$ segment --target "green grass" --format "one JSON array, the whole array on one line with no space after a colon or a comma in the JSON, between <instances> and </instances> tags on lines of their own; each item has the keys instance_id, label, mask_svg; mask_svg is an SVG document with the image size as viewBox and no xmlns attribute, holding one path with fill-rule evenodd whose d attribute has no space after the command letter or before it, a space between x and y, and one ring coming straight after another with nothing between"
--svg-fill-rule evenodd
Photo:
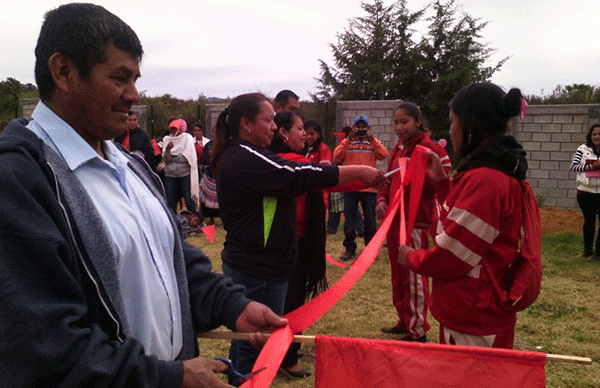
<instances>
[{"instance_id":1,"label":"green grass","mask_svg":"<svg viewBox=\"0 0 600 388\"><path fill-rule=\"evenodd\" d=\"M581 365L553 362L548 362L546 368L547 388L567 388L600 387L600 263L588 261L577 257L583 246L581 233L566 232L543 236L542 245L544 276L541 295L533 306L519 314L515 338L515 349L540 351L550 353L592 358L592 365ZM391 339L395 337L381 333L380 328L394 324L396 319L395 310L391 304L390 272L386 249L382 248L377 259L353 288L326 314L303 334L369 338ZM220 254L225 234L221 224L216 229L216 241L211 245L204 236L194 236L187 238L191 243L201 247L212 260L216 271L221 271ZM228 356L228 341L199 339L200 353L205 357ZM288 387L301 388L314 387L314 377L301 381L291 381L278 374L271 387L280 388ZM342 252L343 231L339 231L336 235L328 236L327 252L336 259ZM307 355L299 361L307 369L314 372L314 346L302 346ZM345 273L344 269L328 264L327 275L331 286ZM438 342L438 324L430 315L429 320L433 327L427 334L430 342ZM362 238L359 243L359 253L362 246Z\"/></svg>"}]
</instances>

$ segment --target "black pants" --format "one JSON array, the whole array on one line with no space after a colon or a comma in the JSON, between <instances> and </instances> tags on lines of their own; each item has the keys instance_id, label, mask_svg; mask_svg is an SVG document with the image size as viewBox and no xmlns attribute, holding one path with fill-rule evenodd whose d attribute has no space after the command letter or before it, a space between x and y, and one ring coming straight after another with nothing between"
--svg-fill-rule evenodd
<instances>
[{"instance_id":1,"label":"black pants","mask_svg":"<svg viewBox=\"0 0 600 388\"><path fill-rule=\"evenodd\" d=\"M584 246L584 252L590 255L593 251L593 247L596 225L596 221L599 216L600 208L600 194L589 193L587 192L578 191L577 196L577 202L582 211L584 218L583 232ZM596 240L596 253L600 255L600 229L599 227L598 236Z\"/></svg>"}]
</instances>

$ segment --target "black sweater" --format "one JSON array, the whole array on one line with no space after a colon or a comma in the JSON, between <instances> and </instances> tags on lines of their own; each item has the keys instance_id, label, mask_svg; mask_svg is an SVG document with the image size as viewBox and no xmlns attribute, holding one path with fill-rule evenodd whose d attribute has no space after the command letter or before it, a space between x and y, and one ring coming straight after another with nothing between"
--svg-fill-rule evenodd
<instances>
[{"instance_id":1,"label":"black sweater","mask_svg":"<svg viewBox=\"0 0 600 388\"><path fill-rule=\"evenodd\" d=\"M338 167L293 162L282 158L269 150L259 148L247 142L233 138L221 157L217 182L220 214L227 232L222 258L224 264L235 270L268 280L278 281L287 279L296 265L297 247L297 239L294 197L304 192L337 184L338 180Z\"/></svg>"}]
</instances>

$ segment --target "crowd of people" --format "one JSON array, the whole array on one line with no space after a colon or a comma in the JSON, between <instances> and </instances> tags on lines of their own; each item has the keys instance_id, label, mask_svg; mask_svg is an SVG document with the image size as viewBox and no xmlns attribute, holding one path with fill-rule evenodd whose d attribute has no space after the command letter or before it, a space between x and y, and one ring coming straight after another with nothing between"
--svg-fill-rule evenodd
<instances>
[{"instance_id":1,"label":"crowd of people","mask_svg":"<svg viewBox=\"0 0 600 388\"><path fill-rule=\"evenodd\" d=\"M450 103L450 134L456 158L452 177L450 159L444 147L430 139L425 118L416 103L402 102L394 109L391 128L399 140L390 151L374 136L367 115L357 115L332 153L316 120L304 120L298 95L285 89L272 100L260 93L239 94L220 114L209 140L200 121L188 131L188 122L177 116L168 120L168 134L158 141L148 138L131 106L140 100L136 85L144 49L134 31L118 17L98 5L71 3L47 12L35 51L35 75L41 98L30 120L18 119L9 124L0 137L0 166L4 173L0 219L0 317L0 375L14 386L223 387L240 384L232 377L227 386L215 375L228 369L225 363L199 356L195 333L225 326L234 331L254 333L248 340L232 340L229 355L233 368L243 375L251 371L266 333L288 323L281 317L327 289L325 254L327 234L337 232L343 195L344 231L344 262L356 258L358 234L367 246L377 230L377 218L394 217L386 239L397 323L381 330L403 340L426 342L428 308L441 325L439 343L512 348L517 314L504 309L489 283L504 276L519 253L523 195L521 188L527 169L524 149L506 133L509 119L521 113L522 97L518 88L505 92L492 83L476 83L459 90ZM600 146L600 127L591 127L586 144L577 151L572 169L578 172L578 200L586 217L584 255L596 260L600 254L592 251L598 192L596 184ZM425 182L412 233L402 242L399 238L399 214L386 214L397 191L410 189L395 172L402 157L410 160L418 146L427 149L428 161ZM223 274L213 272L209 257L185 241L177 215L183 209L210 223L219 216L227 233L221 254ZM300 346L292 345L280 366L283 373L292 378L305 378L311 374L299 364ZM376 168L377 162L388 158L388 177ZM430 297L428 277L434 279Z\"/></svg>"}]
</instances>

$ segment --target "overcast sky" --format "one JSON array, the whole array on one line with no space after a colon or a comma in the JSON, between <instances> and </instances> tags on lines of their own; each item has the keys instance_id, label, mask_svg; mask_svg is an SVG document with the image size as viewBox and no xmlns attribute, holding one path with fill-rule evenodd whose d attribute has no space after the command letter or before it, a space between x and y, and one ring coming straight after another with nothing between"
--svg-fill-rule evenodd
<instances>
[{"instance_id":1,"label":"overcast sky","mask_svg":"<svg viewBox=\"0 0 600 388\"><path fill-rule=\"evenodd\" d=\"M333 66L330 44L337 43L337 35L347 27L349 19L366 15L357 0L219 0L119 1L96 1L120 17L137 32L145 51L138 88L151 97L168 93L180 98L195 98L200 95L219 97L232 97L242 93L260 91L272 97L281 89L292 89L303 99L309 99L309 93L314 92L320 72L319 59ZM489 63L495 63L506 57L510 58L492 80L505 88L519 86L525 94L549 94L556 86L577 83L599 85L600 35L598 20L600 13L600 0L455 0L456 4L465 12L488 23L480 40L496 50ZM34 47L45 12L63 3L59 1L33 0L29 1L5 1L2 7L4 17L0 37L0 81L12 76L23 83L33 83ZM415 10L430 2L424 0L407 0L408 9ZM386 6L392 1L384 0Z\"/></svg>"}]
</instances>

